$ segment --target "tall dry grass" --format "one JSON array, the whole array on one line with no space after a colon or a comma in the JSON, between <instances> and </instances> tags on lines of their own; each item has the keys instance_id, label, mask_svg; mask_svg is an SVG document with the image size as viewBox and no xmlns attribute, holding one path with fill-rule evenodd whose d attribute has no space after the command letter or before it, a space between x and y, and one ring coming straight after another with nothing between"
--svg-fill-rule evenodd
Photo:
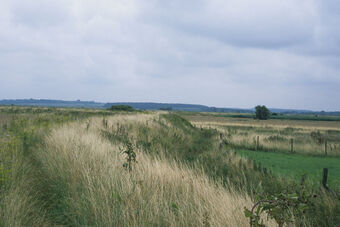
<instances>
[{"instance_id":1,"label":"tall dry grass","mask_svg":"<svg viewBox=\"0 0 340 227\"><path fill-rule=\"evenodd\" d=\"M36 186L38 185L35 169L30 162L27 161L18 150L12 150L12 156L11 163L13 167L7 176L8 178L2 185L0 192L0 225L5 227L9 226L13 227L26 226L52 226L43 207L42 201L38 199L39 197Z\"/></svg>"},{"instance_id":2,"label":"tall dry grass","mask_svg":"<svg viewBox=\"0 0 340 227\"><path fill-rule=\"evenodd\" d=\"M245 193L237 192L232 188L226 189L219 184L211 182L204 174L193 171L182 164L160 158L151 157L140 151L136 150L138 163L134 165L132 173L127 171L122 167L125 157L120 153L119 145L112 143L101 136L100 131L103 126L100 118L93 118L90 122L70 124L53 130L46 140L45 149L38 152L37 157L41 162L41 170L44 177L45 197L50 198L50 213L54 213L55 221L61 224L76 226L82 225L93 226L247 226L248 222L243 213L243 206L251 207L252 201ZM134 116L118 116L108 118L109 127L113 127L117 124L131 125L129 135L134 136L132 125L141 124L151 124L158 115L136 115Z\"/></svg>"}]
</instances>

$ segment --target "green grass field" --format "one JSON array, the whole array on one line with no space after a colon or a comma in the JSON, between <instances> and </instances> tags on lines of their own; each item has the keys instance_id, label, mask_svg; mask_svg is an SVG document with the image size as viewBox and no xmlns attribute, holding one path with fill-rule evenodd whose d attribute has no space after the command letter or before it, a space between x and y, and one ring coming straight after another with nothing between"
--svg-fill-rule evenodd
<instances>
[{"instance_id":1,"label":"green grass field","mask_svg":"<svg viewBox=\"0 0 340 227\"><path fill-rule=\"evenodd\" d=\"M323 168L328 168L329 173L328 178L328 182L331 187L340 187L340 158L322 157L318 157L296 154L292 155L292 154L277 153L246 150L237 150L238 155L249 158L261 164L261 166L270 170L275 174L286 177L288 176L296 178L301 178L302 175L307 174L307 179L314 182L319 184L321 181Z\"/></svg>"}]
</instances>

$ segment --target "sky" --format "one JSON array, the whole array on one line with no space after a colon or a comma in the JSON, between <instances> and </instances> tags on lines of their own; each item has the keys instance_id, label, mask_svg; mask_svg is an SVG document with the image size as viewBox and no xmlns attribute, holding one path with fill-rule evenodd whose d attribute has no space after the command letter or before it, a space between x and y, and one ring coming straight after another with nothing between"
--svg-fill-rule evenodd
<instances>
[{"instance_id":1,"label":"sky","mask_svg":"<svg viewBox=\"0 0 340 227\"><path fill-rule=\"evenodd\" d=\"M115 102L124 101L204 104L209 106L251 108L259 104L275 108L289 108L332 111L340 109L340 1L333 0L168 0L0 0L0 99L10 99L33 98L37 99L90 100L104 102Z\"/></svg>"}]
</instances>

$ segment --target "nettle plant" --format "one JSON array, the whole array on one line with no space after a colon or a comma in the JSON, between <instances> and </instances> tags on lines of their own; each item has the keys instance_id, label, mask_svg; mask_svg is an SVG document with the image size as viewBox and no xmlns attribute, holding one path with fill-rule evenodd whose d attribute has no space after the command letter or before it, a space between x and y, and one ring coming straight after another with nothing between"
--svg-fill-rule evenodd
<instances>
[{"instance_id":1,"label":"nettle plant","mask_svg":"<svg viewBox=\"0 0 340 227\"><path fill-rule=\"evenodd\" d=\"M121 149L121 152L124 154L126 154L126 161L123 165L123 167L127 169L129 172L132 171L132 165L137 162L136 159L136 154L133 147L133 144L127 139L125 142L125 149Z\"/></svg>"},{"instance_id":2,"label":"nettle plant","mask_svg":"<svg viewBox=\"0 0 340 227\"><path fill-rule=\"evenodd\" d=\"M316 196L302 188L300 192L292 193L284 192L273 195L261 196L257 196L257 201L250 210L244 206L244 214L249 220L250 227L265 227L263 220L261 218L261 214L266 213L267 215L267 219L274 219L279 227L281 227L285 224L293 223L293 217L299 217L303 216L306 211L311 208L312 204L310 200Z\"/></svg>"}]
</instances>

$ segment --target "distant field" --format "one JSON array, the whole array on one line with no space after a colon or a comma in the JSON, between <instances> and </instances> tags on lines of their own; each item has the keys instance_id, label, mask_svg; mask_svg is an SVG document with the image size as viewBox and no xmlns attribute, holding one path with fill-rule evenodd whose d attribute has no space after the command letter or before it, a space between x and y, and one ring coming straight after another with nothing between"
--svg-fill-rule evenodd
<instances>
[{"instance_id":1,"label":"distant field","mask_svg":"<svg viewBox=\"0 0 340 227\"><path fill-rule=\"evenodd\" d=\"M202 115L196 114L191 115L185 114L182 116L188 120L197 127L217 129L222 134L227 143L235 148L242 149L255 150L257 149L270 152L291 153L291 142L293 139L293 153L307 154L321 156L327 152L328 156L340 157L340 122L334 121L279 120L275 119L265 120L260 120L241 118L220 117L215 114L206 114ZM257 145L257 137L259 143Z\"/></svg>"},{"instance_id":2,"label":"distant field","mask_svg":"<svg viewBox=\"0 0 340 227\"><path fill-rule=\"evenodd\" d=\"M308 121L339 121L340 123L340 116L328 115L308 114L277 114L271 116L271 119L278 120L289 120ZM201 113L182 113L182 115L197 116L210 116L228 118L250 119L255 119L255 114L249 113L205 113L199 112Z\"/></svg>"},{"instance_id":3,"label":"distant field","mask_svg":"<svg viewBox=\"0 0 340 227\"><path fill-rule=\"evenodd\" d=\"M194 123L201 124L199 123L206 124L227 125L244 126L267 127L279 127L284 128L288 127L303 128L309 128L318 130L322 130L335 129L340 130L340 122L334 121L308 121L280 119L258 120L251 118L228 117L224 117L219 115L213 114L190 114L188 113L180 115Z\"/></svg>"},{"instance_id":4,"label":"distant field","mask_svg":"<svg viewBox=\"0 0 340 227\"><path fill-rule=\"evenodd\" d=\"M197 127L216 129L222 134L223 140L227 145L228 149L233 149L241 156L252 159L277 175L285 177L292 177L299 180L303 174L307 174L307 179L318 184L321 180L322 168L329 168L329 184L336 187L340 186L340 122L336 121L317 121L277 119L263 120L257 120L249 118L238 118L221 116L218 114L203 113L195 114L186 113L181 115ZM293 153L291 144L293 139ZM245 116L250 114L241 114ZM233 114L228 115L233 117Z\"/></svg>"},{"instance_id":5,"label":"distant field","mask_svg":"<svg viewBox=\"0 0 340 227\"><path fill-rule=\"evenodd\" d=\"M281 176L289 176L294 178L301 179L302 175L306 174L307 178L305 179L318 184L321 182L323 168L328 168L329 170L328 183L333 187L340 187L340 158L314 157L309 156L296 154L294 155L277 153L273 153L257 151L243 150L241 149L236 152L243 157L250 158L261 164L261 166L270 170L275 174Z\"/></svg>"}]
</instances>

